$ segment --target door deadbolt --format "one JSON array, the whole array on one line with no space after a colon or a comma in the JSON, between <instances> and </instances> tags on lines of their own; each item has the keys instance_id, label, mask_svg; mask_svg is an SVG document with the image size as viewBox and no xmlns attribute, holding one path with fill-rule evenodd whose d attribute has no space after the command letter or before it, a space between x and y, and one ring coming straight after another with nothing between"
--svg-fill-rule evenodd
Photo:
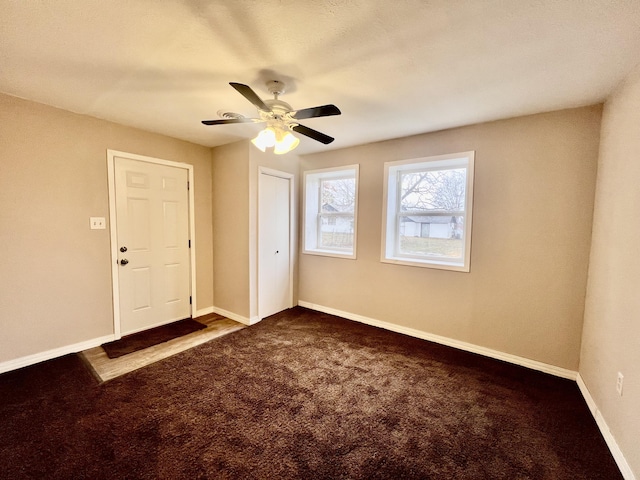
<instances>
[{"instance_id":1,"label":"door deadbolt","mask_svg":"<svg viewBox=\"0 0 640 480\"><path fill-rule=\"evenodd\" d=\"M123 253L127 251L127 247L125 246L121 247L120 246L120 251Z\"/></svg>"},{"instance_id":2,"label":"door deadbolt","mask_svg":"<svg viewBox=\"0 0 640 480\"><path fill-rule=\"evenodd\" d=\"M121 261L120 259L120 264L123 265L123 266L128 264L130 262L126 259L122 259Z\"/></svg>"}]
</instances>

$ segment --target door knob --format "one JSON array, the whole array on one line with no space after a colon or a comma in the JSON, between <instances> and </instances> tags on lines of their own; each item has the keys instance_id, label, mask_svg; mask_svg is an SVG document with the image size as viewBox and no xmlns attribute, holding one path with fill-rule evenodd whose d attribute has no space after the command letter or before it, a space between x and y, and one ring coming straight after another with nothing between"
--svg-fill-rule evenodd
<instances>
[{"instance_id":1,"label":"door knob","mask_svg":"<svg viewBox=\"0 0 640 480\"><path fill-rule=\"evenodd\" d=\"M130 262L126 259L122 259L121 261L120 259L120 264L123 265L123 266L128 264Z\"/></svg>"}]
</instances>

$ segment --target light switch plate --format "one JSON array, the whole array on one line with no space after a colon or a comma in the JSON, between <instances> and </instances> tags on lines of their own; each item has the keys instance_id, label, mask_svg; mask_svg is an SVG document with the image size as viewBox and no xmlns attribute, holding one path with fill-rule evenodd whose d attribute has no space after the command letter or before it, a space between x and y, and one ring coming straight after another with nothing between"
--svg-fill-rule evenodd
<instances>
[{"instance_id":1,"label":"light switch plate","mask_svg":"<svg viewBox=\"0 0 640 480\"><path fill-rule=\"evenodd\" d=\"M90 228L93 229L104 229L106 228L106 224L105 217L90 217Z\"/></svg>"}]
</instances>

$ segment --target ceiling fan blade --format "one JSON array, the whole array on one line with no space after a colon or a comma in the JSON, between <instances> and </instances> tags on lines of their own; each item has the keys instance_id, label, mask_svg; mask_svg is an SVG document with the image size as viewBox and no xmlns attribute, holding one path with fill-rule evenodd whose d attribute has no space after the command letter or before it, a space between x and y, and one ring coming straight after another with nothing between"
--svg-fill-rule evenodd
<instances>
[{"instance_id":1,"label":"ceiling fan blade","mask_svg":"<svg viewBox=\"0 0 640 480\"><path fill-rule=\"evenodd\" d=\"M325 105L303 109L296 111L291 114L293 118L298 119L303 119L336 115L342 114L339 108L332 104Z\"/></svg>"},{"instance_id":2,"label":"ceiling fan blade","mask_svg":"<svg viewBox=\"0 0 640 480\"><path fill-rule=\"evenodd\" d=\"M260 119L248 118L232 118L234 119L229 119L207 120L203 120L202 123L206 125L234 124L237 123L258 123L264 121Z\"/></svg>"},{"instance_id":3,"label":"ceiling fan blade","mask_svg":"<svg viewBox=\"0 0 640 480\"><path fill-rule=\"evenodd\" d=\"M334 138L312 129L299 124L291 128L296 132L306 136L320 142L324 144L328 144L334 141Z\"/></svg>"},{"instance_id":4,"label":"ceiling fan blade","mask_svg":"<svg viewBox=\"0 0 640 480\"><path fill-rule=\"evenodd\" d=\"M266 105L260 97L248 86L240 83L230 82L230 85L235 89L255 106L259 109L268 112L272 111L270 107Z\"/></svg>"}]
</instances>

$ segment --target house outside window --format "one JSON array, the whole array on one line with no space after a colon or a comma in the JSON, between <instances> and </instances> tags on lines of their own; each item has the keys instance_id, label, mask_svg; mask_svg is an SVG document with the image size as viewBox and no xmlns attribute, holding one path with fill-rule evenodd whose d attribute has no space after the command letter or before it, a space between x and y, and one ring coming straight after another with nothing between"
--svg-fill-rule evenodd
<instances>
[{"instance_id":1,"label":"house outside window","mask_svg":"<svg viewBox=\"0 0 640 480\"><path fill-rule=\"evenodd\" d=\"M303 253L350 258L356 258L357 192L359 168L358 164L340 167L315 170L305 172L303 184L304 214Z\"/></svg>"},{"instance_id":2,"label":"house outside window","mask_svg":"<svg viewBox=\"0 0 640 480\"><path fill-rule=\"evenodd\" d=\"M469 272L470 258L474 165L474 151L385 163L385 182L381 262Z\"/></svg>"}]
</instances>

